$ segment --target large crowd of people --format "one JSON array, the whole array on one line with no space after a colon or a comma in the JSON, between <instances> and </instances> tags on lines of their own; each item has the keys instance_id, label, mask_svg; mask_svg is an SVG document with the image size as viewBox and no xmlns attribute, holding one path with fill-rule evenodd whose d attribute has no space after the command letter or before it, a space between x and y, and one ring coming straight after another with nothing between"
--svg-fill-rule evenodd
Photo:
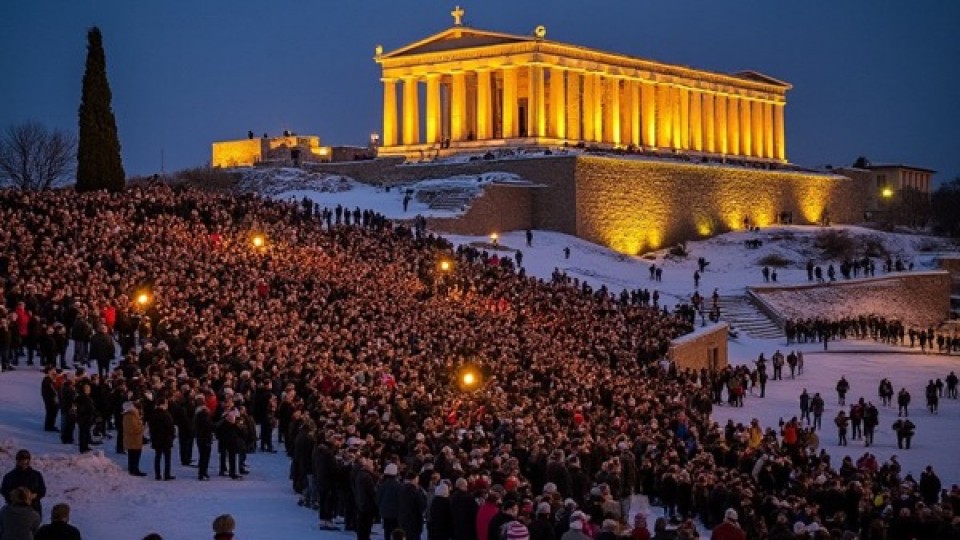
<instances>
[{"instance_id":1,"label":"large crowd of people","mask_svg":"<svg viewBox=\"0 0 960 540\"><path fill-rule=\"evenodd\" d=\"M45 428L84 451L113 430L117 451L127 453L128 473L139 476L145 434L154 452L153 479L170 481L185 471L207 481L216 445L219 476L242 480L249 452L283 450L291 459L290 479L303 507L316 511L322 528L347 528L367 540L377 519L394 540L427 536L431 540L523 540L697 537L695 518L721 538L956 538L960 527L960 490L928 493L930 481L902 478L895 463L831 463L830 457L762 426L716 425L710 417L718 373L680 370L662 359L670 340L693 329L688 316L667 314L634 295L593 288L557 272L550 281L530 277L508 257L450 243L417 227L396 224L369 210L331 209L151 184L132 187L122 194L0 191L0 276L5 307L0 319L0 360L14 368L32 363L49 368L44 380ZM628 523L631 497L643 493L666 514L647 532L645 515ZM175 444L179 466L170 465Z\"/></svg>"}]
</instances>

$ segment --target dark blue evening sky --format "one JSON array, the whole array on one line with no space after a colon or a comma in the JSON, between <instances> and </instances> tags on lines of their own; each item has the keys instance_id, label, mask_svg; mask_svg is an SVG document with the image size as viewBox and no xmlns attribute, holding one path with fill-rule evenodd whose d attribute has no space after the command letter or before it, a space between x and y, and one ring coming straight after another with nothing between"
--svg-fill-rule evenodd
<instances>
[{"instance_id":1,"label":"dark blue evening sky","mask_svg":"<svg viewBox=\"0 0 960 540\"><path fill-rule=\"evenodd\" d=\"M160 170L162 149L167 171L208 163L211 141L244 137L248 129L275 134L285 129L319 135L325 144L365 144L371 131L379 131L382 95L378 66L372 60L375 45L382 44L388 51L449 27L454 2L430 0L300 0L296 1L198 0L3 0L0 4L0 127L31 120L75 132L88 26L98 25L103 33L125 168L129 174L151 174ZM940 182L960 175L960 2L953 0L823 0L801 1L719 0L678 1L614 0L463 0L467 25L524 35L540 24L547 26L549 39L717 71L757 70L792 83L786 114L788 159L803 165L846 165L862 154L877 162L903 162L937 170Z\"/></svg>"}]
</instances>

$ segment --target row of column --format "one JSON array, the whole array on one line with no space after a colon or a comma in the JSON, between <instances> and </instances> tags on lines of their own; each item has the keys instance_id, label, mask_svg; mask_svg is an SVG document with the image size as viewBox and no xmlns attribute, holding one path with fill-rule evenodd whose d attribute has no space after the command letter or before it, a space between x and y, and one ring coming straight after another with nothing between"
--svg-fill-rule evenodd
<instances>
[{"instance_id":1,"label":"row of column","mask_svg":"<svg viewBox=\"0 0 960 540\"><path fill-rule=\"evenodd\" d=\"M784 103L738 95L696 89L680 85L537 65L477 70L468 89L466 71L450 74L446 103L441 96L441 73L402 79L403 111L402 133L397 134L397 79L384 79L384 121L383 142L384 146L420 144L419 80L426 80L425 142L432 144L441 142L444 132L443 118L448 118L446 135L452 140L533 137L662 148L785 160ZM517 86L521 70L525 70L527 84L522 93ZM522 132L520 118L520 93L526 98Z\"/></svg>"}]
</instances>

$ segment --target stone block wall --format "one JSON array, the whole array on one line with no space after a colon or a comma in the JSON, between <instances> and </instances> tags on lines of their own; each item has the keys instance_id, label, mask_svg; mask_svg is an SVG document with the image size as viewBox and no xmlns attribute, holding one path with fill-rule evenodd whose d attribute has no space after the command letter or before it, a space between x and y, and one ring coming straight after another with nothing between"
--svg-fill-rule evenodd
<instances>
[{"instance_id":1,"label":"stone block wall","mask_svg":"<svg viewBox=\"0 0 960 540\"><path fill-rule=\"evenodd\" d=\"M701 369L705 368L713 371L722 369L728 365L728 325L724 322L696 330L692 333L673 340L670 345L668 355L680 369Z\"/></svg>"},{"instance_id":2,"label":"stone block wall","mask_svg":"<svg viewBox=\"0 0 960 540\"><path fill-rule=\"evenodd\" d=\"M750 291L784 319L817 317L838 318L871 314L902 321L906 326L918 328L935 327L949 317L950 293L952 281L949 273L945 271L896 273L874 278L847 280L824 284L768 286L749 287Z\"/></svg>"},{"instance_id":3,"label":"stone block wall","mask_svg":"<svg viewBox=\"0 0 960 540\"><path fill-rule=\"evenodd\" d=\"M505 224L501 231L510 230L506 224L516 224L571 234L631 255L662 248L682 241L705 237L742 227L744 217L749 217L752 224L763 227L775 223L780 212L792 212L794 224L818 224L827 214L833 223L857 223L863 219L866 186L863 181L834 175L652 160L561 154L514 159L430 164L403 164L401 159L380 159L366 162L311 165L310 170L348 176L360 181L382 185L399 185L426 179L500 171L514 174L543 187L532 190L530 205L505 203L497 220ZM477 218L466 216L462 225L444 225L445 229L465 234L487 235L490 231L491 217ZM529 215L513 215L529 209ZM492 214L489 208L481 213Z\"/></svg>"},{"instance_id":4,"label":"stone block wall","mask_svg":"<svg viewBox=\"0 0 960 540\"><path fill-rule=\"evenodd\" d=\"M263 144L260 138L216 142L212 144L212 150L211 167L229 167L252 166L260 161L263 154Z\"/></svg>"},{"instance_id":5,"label":"stone block wall","mask_svg":"<svg viewBox=\"0 0 960 540\"><path fill-rule=\"evenodd\" d=\"M470 235L487 235L491 233L532 228L532 201L536 188L498 184L493 184L486 187L483 194L473 200L469 209L464 215L458 218L427 218L429 229L455 234Z\"/></svg>"},{"instance_id":6,"label":"stone block wall","mask_svg":"<svg viewBox=\"0 0 960 540\"><path fill-rule=\"evenodd\" d=\"M714 165L584 156L577 159L576 174L576 195L577 235L627 254L635 254L743 227L743 219L748 216L751 224L764 227L775 223L780 212L791 212L795 224L818 224L825 215L834 223L855 223L863 220L863 183L841 176L785 171L752 169Z\"/></svg>"}]
</instances>

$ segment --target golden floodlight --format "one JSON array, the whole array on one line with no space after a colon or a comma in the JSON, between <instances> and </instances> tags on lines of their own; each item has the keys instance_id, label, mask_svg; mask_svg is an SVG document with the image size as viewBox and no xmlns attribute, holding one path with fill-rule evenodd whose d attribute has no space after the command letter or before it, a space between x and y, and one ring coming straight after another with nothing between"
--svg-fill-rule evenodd
<instances>
[{"instance_id":1,"label":"golden floodlight","mask_svg":"<svg viewBox=\"0 0 960 540\"><path fill-rule=\"evenodd\" d=\"M149 291L141 290L135 294L134 299L137 306L141 308L145 308L151 301L152 297Z\"/></svg>"},{"instance_id":2,"label":"golden floodlight","mask_svg":"<svg viewBox=\"0 0 960 540\"><path fill-rule=\"evenodd\" d=\"M481 388L483 381L483 375L477 367L472 365L463 365L458 371L456 379L458 385L462 391L471 392Z\"/></svg>"},{"instance_id":3,"label":"golden floodlight","mask_svg":"<svg viewBox=\"0 0 960 540\"><path fill-rule=\"evenodd\" d=\"M439 266L440 270L444 272L449 272L452 268L452 263L448 260L444 260L440 261Z\"/></svg>"},{"instance_id":4,"label":"golden floodlight","mask_svg":"<svg viewBox=\"0 0 960 540\"><path fill-rule=\"evenodd\" d=\"M266 239L264 235L259 233L252 236L252 243L254 247L259 248L264 247L266 243Z\"/></svg>"},{"instance_id":5,"label":"golden floodlight","mask_svg":"<svg viewBox=\"0 0 960 540\"><path fill-rule=\"evenodd\" d=\"M894 194L892 189L888 186L883 188L881 194L883 198L891 198Z\"/></svg>"},{"instance_id":6,"label":"golden floodlight","mask_svg":"<svg viewBox=\"0 0 960 540\"><path fill-rule=\"evenodd\" d=\"M494 232L492 233L491 233L489 237L493 245L496 246L498 245L498 241L499 237L498 233Z\"/></svg>"}]
</instances>

